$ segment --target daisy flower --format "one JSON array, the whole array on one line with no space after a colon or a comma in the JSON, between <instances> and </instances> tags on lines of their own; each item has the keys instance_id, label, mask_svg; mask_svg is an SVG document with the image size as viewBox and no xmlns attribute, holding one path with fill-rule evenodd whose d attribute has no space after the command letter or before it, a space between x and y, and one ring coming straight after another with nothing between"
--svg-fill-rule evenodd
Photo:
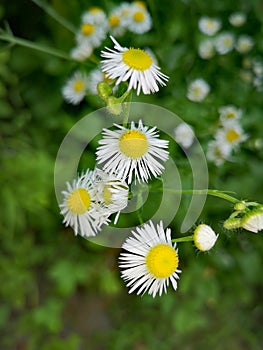
<instances>
[{"instance_id":1,"label":"daisy flower","mask_svg":"<svg viewBox=\"0 0 263 350\"><path fill-rule=\"evenodd\" d=\"M186 123L180 123L174 130L175 137L175 141L181 145L185 148L188 148L193 144L195 136L192 127Z\"/></svg>"},{"instance_id":2,"label":"daisy flower","mask_svg":"<svg viewBox=\"0 0 263 350\"><path fill-rule=\"evenodd\" d=\"M86 10L82 16L82 22L85 23L93 23L98 24L105 27L105 26L107 27L106 22L107 24L107 20L105 12L99 7L91 7L87 12Z\"/></svg>"},{"instance_id":3,"label":"daisy flower","mask_svg":"<svg viewBox=\"0 0 263 350\"><path fill-rule=\"evenodd\" d=\"M219 117L223 125L225 124L223 123L227 123L230 121L236 121L240 119L242 114L242 109L240 109L232 105L226 105L228 106L223 106L219 108Z\"/></svg>"},{"instance_id":4,"label":"daisy flower","mask_svg":"<svg viewBox=\"0 0 263 350\"><path fill-rule=\"evenodd\" d=\"M103 139L99 141L100 145L96 151L98 164L104 163L103 170L110 174L116 173L120 179L124 179L128 178L127 183L131 184L133 174L138 181L147 182L151 175L155 177L161 174L164 169L163 165L158 160L166 161L170 153L164 149L168 147L168 141L159 139L158 131L156 131L156 127L149 129L149 127L143 125L142 121L140 120L137 127L133 121L129 129L120 125L114 124L118 129L116 130L103 129Z\"/></svg>"},{"instance_id":5,"label":"daisy flower","mask_svg":"<svg viewBox=\"0 0 263 350\"><path fill-rule=\"evenodd\" d=\"M106 38L107 28L99 23L96 23L94 19L89 21L83 22L81 25L81 27L76 36L76 40L79 46L80 45L86 45L95 48L101 45L102 41Z\"/></svg>"},{"instance_id":6,"label":"daisy flower","mask_svg":"<svg viewBox=\"0 0 263 350\"><path fill-rule=\"evenodd\" d=\"M259 208L261 209L256 209L250 212L243 217L241 221L241 226L247 230L252 232L257 233L262 230L263 230L263 208Z\"/></svg>"},{"instance_id":7,"label":"daisy flower","mask_svg":"<svg viewBox=\"0 0 263 350\"><path fill-rule=\"evenodd\" d=\"M204 16L205 17L200 18L199 22L198 23L199 30L204 34L211 36L212 36L218 32L221 27L221 22L220 20L216 18L212 18Z\"/></svg>"},{"instance_id":8,"label":"daisy flower","mask_svg":"<svg viewBox=\"0 0 263 350\"><path fill-rule=\"evenodd\" d=\"M211 140L208 144L208 149L206 155L208 160L212 162L217 166L219 166L223 164L226 160L229 160L231 153L232 150L230 146L224 142L220 142L220 140Z\"/></svg>"},{"instance_id":9,"label":"daisy flower","mask_svg":"<svg viewBox=\"0 0 263 350\"><path fill-rule=\"evenodd\" d=\"M198 50L199 56L203 59L209 59L213 57L215 53L215 50L213 41L209 39L204 39L199 45Z\"/></svg>"},{"instance_id":10,"label":"daisy flower","mask_svg":"<svg viewBox=\"0 0 263 350\"><path fill-rule=\"evenodd\" d=\"M241 35L237 40L237 42L235 46L236 49L239 53L244 54L250 51L252 48L254 44L254 41L250 36L246 35Z\"/></svg>"},{"instance_id":11,"label":"daisy flower","mask_svg":"<svg viewBox=\"0 0 263 350\"><path fill-rule=\"evenodd\" d=\"M107 209L111 213L118 213L115 219L114 225L118 218L120 211L124 209L128 205L128 200L129 188L125 181L121 180L115 175L110 175L99 169L95 169L95 180L97 191L97 200L101 203L102 207Z\"/></svg>"},{"instance_id":12,"label":"daisy flower","mask_svg":"<svg viewBox=\"0 0 263 350\"><path fill-rule=\"evenodd\" d=\"M230 24L236 27L239 27L243 25L246 21L246 15L244 13L240 12L234 12L236 13L232 13L229 17L229 20Z\"/></svg>"},{"instance_id":13,"label":"daisy flower","mask_svg":"<svg viewBox=\"0 0 263 350\"><path fill-rule=\"evenodd\" d=\"M234 37L233 33L229 32L223 32L216 37L215 42L216 51L220 54L223 55L231 51L234 47L235 42L234 41Z\"/></svg>"},{"instance_id":14,"label":"daisy flower","mask_svg":"<svg viewBox=\"0 0 263 350\"><path fill-rule=\"evenodd\" d=\"M127 22L127 29L132 32L138 34L142 34L149 31L150 30L152 26L152 22L151 17L146 8L141 2L136 2L132 3L130 8L129 19Z\"/></svg>"},{"instance_id":15,"label":"daisy flower","mask_svg":"<svg viewBox=\"0 0 263 350\"><path fill-rule=\"evenodd\" d=\"M160 72L160 68L153 63L153 60L149 54L145 51L140 49L130 48L130 49L121 47L117 41L111 36L111 39L114 44L114 50L107 48L107 51L102 51L101 56L105 58L102 62L102 71L105 72L107 77L112 79L116 79L116 85L120 84L123 81L129 81L128 90L137 89L137 95L139 95L141 89L145 95L159 91L158 83L162 86L166 85L168 78L167 76Z\"/></svg>"},{"instance_id":16,"label":"daisy flower","mask_svg":"<svg viewBox=\"0 0 263 350\"><path fill-rule=\"evenodd\" d=\"M236 122L232 121L231 123L231 121L227 123L224 123L224 127L217 130L215 137L216 140L220 143L229 145L232 148L236 148L241 143L245 141L248 137L244 132L241 126Z\"/></svg>"},{"instance_id":17,"label":"daisy flower","mask_svg":"<svg viewBox=\"0 0 263 350\"><path fill-rule=\"evenodd\" d=\"M187 96L188 99L194 102L200 102L204 100L210 91L210 87L206 81L200 78L198 78L190 83L188 87Z\"/></svg>"},{"instance_id":18,"label":"daisy flower","mask_svg":"<svg viewBox=\"0 0 263 350\"><path fill-rule=\"evenodd\" d=\"M95 236L100 229L102 224L107 224L109 214L104 209L97 205L96 198L96 189L94 185L94 172L89 170L84 174L80 175L78 178L73 180L72 185L67 181L67 190L62 192L64 196L62 204L60 203L61 213L64 217L63 223L67 226L70 225L74 229L75 235L79 234L84 237Z\"/></svg>"},{"instance_id":19,"label":"daisy flower","mask_svg":"<svg viewBox=\"0 0 263 350\"><path fill-rule=\"evenodd\" d=\"M87 86L87 75L82 72L78 71L73 74L73 76L69 78L65 84L62 89L62 94L65 100L69 103L76 105L80 103L82 101L86 94Z\"/></svg>"},{"instance_id":20,"label":"daisy flower","mask_svg":"<svg viewBox=\"0 0 263 350\"><path fill-rule=\"evenodd\" d=\"M140 228L137 226L136 231L132 231L133 236L128 238L124 243L122 247L128 253L121 253L119 258L120 262L120 268L122 269L121 276L130 288L129 293L137 290L137 295L147 293L155 297L158 292L160 297L163 292L167 294L167 288L170 281L174 290L177 290L177 280L181 271L178 269L179 261L178 253L176 247L176 243L173 244L171 240L171 230L168 228L164 230L162 221L155 227L151 221Z\"/></svg>"},{"instance_id":21,"label":"daisy flower","mask_svg":"<svg viewBox=\"0 0 263 350\"><path fill-rule=\"evenodd\" d=\"M125 33L126 29L127 18L128 17L123 15L123 8L120 6L118 6L111 11L108 18L109 32L114 36L121 36Z\"/></svg>"},{"instance_id":22,"label":"daisy flower","mask_svg":"<svg viewBox=\"0 0 263 350\"><path fill-rule=\"evenodd\" d=\"M211 249L215 244L219 235L215 233L211 227L205 224L200 224L195 229L193 237L195 246L201 251L207 251Z\"/></svg>"},{"instance_id":23,"label":"daisy flower","mask_svg":"<svg viewBox=\"0 0 263 350\"><path fill-rule=\"evenodd\" d=\"M83 61L91 56L91 55L93 51L92 45L91 47L89 43L84 42L82 43L81 43L71 50L70 55L72 58L78 61Z\"/></svg>"}]
</instances>

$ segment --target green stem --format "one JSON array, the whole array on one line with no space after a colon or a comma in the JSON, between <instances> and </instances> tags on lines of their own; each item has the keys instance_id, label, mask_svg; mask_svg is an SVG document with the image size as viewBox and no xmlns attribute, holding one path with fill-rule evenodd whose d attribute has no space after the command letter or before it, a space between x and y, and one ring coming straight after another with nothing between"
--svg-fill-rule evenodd
<instances>
[{"instance_id":1,"label":"green stem","mask_svg":"<svg viewBox=\"0 0 263 350\"><path fill-rule=\"evenodd\" d=\"M194 235L189 235L191 236L187 236L174 239L170 240L173 242L186 242L193 241L194 239Z\"/></svg>"},{"instance_id":2,"label":"green stem","mask_svg":"<svg viewBox=\"0 0 263 350\"><path fill-rule=\"evenodd\" d=\"M51 7L47 4L41 0L30 0L45 11L48 15L54 19L60 24L66 28L66 29L75 34L76 32L76 30L73 25L66 20L66 19L61 16Z\"/></svg>"},{"instance_id":3,"label":"green stem","mask_svg":"<svg viewBox=\"0 0 263 350\"><path fill-rule=\"evenodd\" d=\"M229 195L224 192L217 190L208 189L198 190L176 190L165 188L161 189L159 190L161 190L176 194L180 193L185 194L192 194L205 195L209 195L214 196L219 198L224 199L232 203L236 203L240 202L240 200L234 197Z\"/></svg>"},{"instance_id":4,"label":"green stem","mask_svg":"<svg viewBox=\"0 0 263 350\"><path fill-rule=\"evenodd\" d=\"M59 50L52 48L40 45L24 39L12 36L13 35L5 34L0 34L0 40L6 41L15 44L32 49L49 54L60 58L68 60L72 60L72 58L67 54Z\"/></svg>"},{"instance_id":5,"label":"green stem","mask_svg":"<svg viewBox=\"0 0 263 350\"><path fill-rule=\"evenodd\" d=\"M123 120L123 126L126 127L127 127L129 116L130 108L130 104L132 96L132 94L131 89L130 91L126 91L121 97L121 102L122 102L126 99L128 99L124 103Z\"/></svg>"}]
</instances>

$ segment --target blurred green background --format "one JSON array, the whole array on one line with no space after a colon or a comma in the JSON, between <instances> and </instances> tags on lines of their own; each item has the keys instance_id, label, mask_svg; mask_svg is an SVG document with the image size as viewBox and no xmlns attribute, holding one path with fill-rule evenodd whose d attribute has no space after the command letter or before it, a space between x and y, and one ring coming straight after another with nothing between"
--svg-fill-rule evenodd
<instances>
[{"instance_id":1,"label":"blurred green background","mask_svg":"<svg viewBox=\"0 0 263 350\"><path fill-rule=\"evenodd\" d=\"M178 289L160 297L128 295L127 289L119 276L118 260L119 250L100 246L75 236L71 228L64 228L55 197L53 185L53 171L57 151L64 137L74 123L91 111L103 106L98 97L88 96L86 101L76 107L66 104L62 99L61 88L68 77L79 64L18 46L12 47L7 43L0 42L0 79L1 213L0 217L1 239L0 272L0 350L36 350L131 349L135 350L154 349L206 349L225 350L262 349L263 339L262 327L263 317L262 292L263 241L261 233L257 235L243 231L229 232L222 231L222 224L232 211L231 205L219 199L209 198L200 218L222 235L210 254L198 254L191 244L180 244L180 267L182 271ZM263 1L240 1L161 1L148 0L146 4L153 18L154 28L144 35L127 35L120 41L124 45L132 42L135 47L149 46L156 54L163 72L170 76L169 84L156 95L133 97L134 101L154 103L171 110L193 126L204 149L216 127L219 106L233 104L243 109L243 127L250 137L233 161L219 167L209 164L210 188L236 191L240 198L263 202L263 152L262 93L240 78L243 58L234 53L217 57L207 63L196 55L200 33L197 28L198 19L204 15L220 17L226 29L229 14L238 10L245 11L249 18L242 30L253 37L256 43L251 55L262 58L263 44ZM2 0L0 7L1 28L8 22L14 35L59 49L68 53L74 45L74 36L30 1L21 0L13 2ZM119 2L97 1L53 0L48 3L59 13L78 27L82 12L92 6L100 6L107 12ZM187 82L199 76L207 80L213 91L202 104L196 104L186 99ZM192 181L187 171L187 159L178 151L178 161L186 185ZM172 225L175 232L180 227L176 218Z\"/></svg>"}]
</instances>

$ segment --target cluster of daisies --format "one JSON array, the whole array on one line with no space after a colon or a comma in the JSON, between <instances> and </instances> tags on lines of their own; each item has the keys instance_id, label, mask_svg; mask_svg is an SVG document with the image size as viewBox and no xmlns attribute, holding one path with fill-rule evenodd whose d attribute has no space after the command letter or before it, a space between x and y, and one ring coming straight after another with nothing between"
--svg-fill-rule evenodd
<instances>
[{"instance_id":1,"label":"cluster of daisies","mask_svg":"<svg viewBox=\"0 0 263 350\"><path fill-rule=\"evenodd\" d=\"M87 93L99 94L107 103L109 98L113 96L116 87L122 82L128 82L127 91L136 90L138 96L141 92L144 94L150 94L159 91L159 86L165 86L169 77L162 73L156 62L154 55L151 51L134 48L122 47L113 36L110 37L114 44L114 49L106 48L101 53L102 60L100 66L88 74L79 71L75 72L71 78L67 81L62 90L62 93L66 101L73 104L78 104L83 100ZM98 85L101 81L106 84L106 90L102 91L98 90Z\"/></svg>"},{"instance_id":2,"label":"cluster of daisies","mask_svg":"<svg viewBox=\"0 0 263 350\"><path fill-rule=\"evenodd\" d=\"M241 54L245 54L252 50L254 45L254 41L252 37L246 34L240 34L236 36L233 30L223 30L219 32L222 28L222 24L221 20L217 18L207 17L201 17L198 23L199 30L205 36L199 44L198 50L199 56L203 59L209 59L213 57L217 53L220 55L224 55L228 53L234 49ZM234 12L229 17L229 21L232 27L241 27L245 24L246 20L246 14L242 12Z\"/></svg>"},{"instance_id":3,"label":"cluster of daisies","mask_svg":"<svg viewBox=\"0 0 263 350\"><path fill-rule=\"evenodd\" d=\"M93 7L83 13L81 17L81 24L76 34L76 47L72 50L71 55L76 60L82 61L90 57L94 49L100 46L105 39L108 33L109 33L117 37L124 35L126 31L138 34L142 34L149 31L151 29L152 23L151 17L144 2L140 1L136 1L132 3L123 2L118 6L113 8L108 15L99 7Z\"/></svg>"},{"instance_id":4,"label":"cluster of daisies","mask_svg":"<svg viewBox=\"0 0 263 350\"><path fill-rule=\"evenodd\" d=\"M248 136L244 132L240 123L240 121L242 114L242 110L232 105L227 105L219 108L219 124L220 126L217 130L214 136L214 139L208 143L207 159L213 162L218 166L222 164L227 160L231 160L231 156L233 152L238 149L241 143L247 140Z\"/></svg>"}]
</instances>

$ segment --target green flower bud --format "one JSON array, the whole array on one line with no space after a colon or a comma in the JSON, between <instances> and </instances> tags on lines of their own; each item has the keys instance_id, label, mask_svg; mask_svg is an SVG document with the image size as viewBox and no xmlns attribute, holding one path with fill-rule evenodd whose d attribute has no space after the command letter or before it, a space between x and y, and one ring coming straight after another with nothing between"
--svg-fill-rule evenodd
<instances>
[{"instance_id":1,"label":"green flower bud","mask_svg":"<svg viewBox=\"0 0 263 350\"><path fill-rule=\"evenodd\" d=\"M240 201L242 202L239 202L234 205L234 209L237 211L244 211L246 208L247 207L245 202L244 201Z\"/></svg>"},{"instance_id":2,"label":"green flower bud","mask_svg":"<svg viewBox=\"0 0 263 350\"><path fill-rule=\"evenodd\" d=\"M231 230L236 229L241 227L241 218L233 218L235 217L227 219L224 223L223 226L223 227L228 230Z\"/></svg>"},{"instance_id":3,"label":"green flower bud","mask_svg":"<svg viewBox=\"0 0 263 350\"><path fill-rule=\"evenodd\" d=\"M105 82L101 82L97 84L97 90L99 95L103 100L107 101L107 100L112 94L112 88Z\"/></svg>"}]
</instances>

